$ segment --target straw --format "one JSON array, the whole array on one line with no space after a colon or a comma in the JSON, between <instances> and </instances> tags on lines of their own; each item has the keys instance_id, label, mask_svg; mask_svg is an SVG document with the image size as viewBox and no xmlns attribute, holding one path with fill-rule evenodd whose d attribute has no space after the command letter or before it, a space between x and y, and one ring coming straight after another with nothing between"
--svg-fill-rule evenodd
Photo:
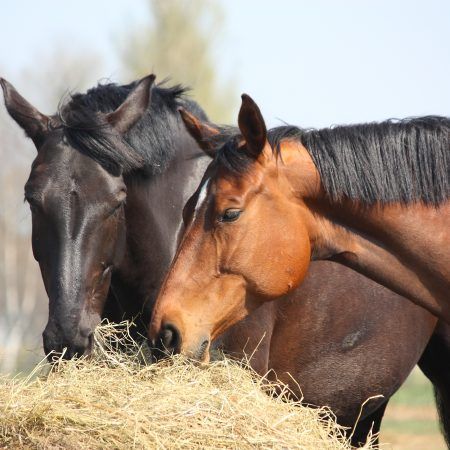
<instances>
[{"instance_id":1,"label":"straw","mask_svg":"<svg viewBox=\"0 0 450 450\"><path fill-rule=\"evenodd\" d=\"M308 408L288 399L293 398L287 386L259 377L244 363L225 358L207 365L199 365L178 356L156 364L147 364L148 350L131 339L129 323L107 324L98 328L95 337L95 349L92 357L68 361L59 360L51 369L45 361L27 378L0 377L0 448L61 449L187 449L349 449L350 445L344 437L344 429L337 425L328 410ZM371 448L369 442L364 448Z\"/></svg>"}]
</instances>

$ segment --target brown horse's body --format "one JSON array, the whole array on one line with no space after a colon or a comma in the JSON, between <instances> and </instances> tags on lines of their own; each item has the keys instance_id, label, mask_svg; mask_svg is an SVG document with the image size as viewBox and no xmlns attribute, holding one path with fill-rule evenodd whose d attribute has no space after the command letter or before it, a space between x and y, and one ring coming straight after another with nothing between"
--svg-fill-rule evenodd
<instances>
[{"instance_id":1,"label":"brown horse's body","mask_svg":"<svg viewBox=\"0 0 450 450\"><path fill-rule=\"evenodd\" d=\"M252 355L250 362L253 368L263 376L269 371L268 377L277 377L289 385L293 392L307 403L315 405L328 405L335 414L340 424L351 427L355 424L362 405L368 398L377 395L382 396L368 402L361 414L361 421L354 434L354 445L364 441L373 423L373 431L378 432L385 407L393 393L398 389L421 356L436 325L436 318L423 309L364 277L335 263L323 261L313 263L304 283L286 297L263 305L249 316L228 330L213 345L237 357Z\"/></svg>"},{"instance_id":2,"label":"brown horse's body","mask_svg":"<svg viewBox=\"0 0 450 450\"><path fill-rule=\"evenodd\" d=\"M338 208L327 200L322 199L308 205L313 218L309 233L313 238L314 259L320 259L324 256L339 262L364 274L410 299L439 317L450 323L450 236L450 201L436 207L417 205L407 207L398 205L366 208L349 201L341 203Z\"/></svg>"}]
</instances>

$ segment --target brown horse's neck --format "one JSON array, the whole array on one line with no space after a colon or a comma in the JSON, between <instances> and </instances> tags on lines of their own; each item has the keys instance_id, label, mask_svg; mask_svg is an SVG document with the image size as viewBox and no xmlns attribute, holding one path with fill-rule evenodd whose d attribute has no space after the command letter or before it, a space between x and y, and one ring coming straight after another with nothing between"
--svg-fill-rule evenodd
<instances>
[{"instance_id":1,"label":"brown horse's neck","mask_svg":"<svg viewBox=\"0 0 450 450\"><path fill-rule=\"evenodd\" d=\"M449 239L450 201L437 208L418 203L407 205L396 204L367 206L357 201L346 200L334 203L325 195L318 172L305 148L293 143L283 147L282 155L286 165L284 171L290 185L302 207L303 219L307 225L311 243L313 259L330 259L341 263L369 277L413 301L438 316L450 322L450 309L449 298L450 262Z\"/></svg>"}]
</instances>

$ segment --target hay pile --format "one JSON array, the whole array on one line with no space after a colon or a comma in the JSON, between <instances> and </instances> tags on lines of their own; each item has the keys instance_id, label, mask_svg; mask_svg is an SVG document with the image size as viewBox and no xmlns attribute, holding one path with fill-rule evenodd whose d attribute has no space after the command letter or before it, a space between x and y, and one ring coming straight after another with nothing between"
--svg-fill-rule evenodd
<instances>
[{"instance_id":1,"label":"hay pile","mask_svg":"<svg viewBox=\"0 0 450 450\"><path fill-rule=\"evenodd\" d=\"M101 327L96 336L97 343L94 357L89 360L63 361L45 376L36 377L36 372L26 379L0 378L0 448L98 449L111 448L127 449L132 448L246 449L258 448L345 449L351 448L343 438L341 429L322 411L310 409L285 401L287 390L277 385L283 392L273 399L263 392L274 391L277 386L268 384L235 362L225 360L200 367L179 358L155 365L145 365L141 349L130 339L126 325L114 326ZM118 341L129 343L126 352L118 352L115 348ZM37 370L43 372L42 364Z\"/></svg>"}]
</instances>

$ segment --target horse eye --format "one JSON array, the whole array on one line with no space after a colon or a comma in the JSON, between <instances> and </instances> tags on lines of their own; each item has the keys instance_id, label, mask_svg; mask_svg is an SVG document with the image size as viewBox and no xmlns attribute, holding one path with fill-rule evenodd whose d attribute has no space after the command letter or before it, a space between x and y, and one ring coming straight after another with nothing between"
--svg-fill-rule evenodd
<instances>
[{"instance_id":1,"label":"horse eye","mask_svg":"<svg viewBox=\"0 0 450 450\"><path fill-rule=\"evenodd\" d=\"M38 201L31 197L25 197L25 200L29 205L31 212L35 212L38 210L40 205L39 205Z\"/></svg>"},{"instance_id":2,"label":"horse eye","mask_svg":"<svg viewBox=\"0 0 450 450\"><path fill-rule=\"evenodd\" d=\"M242 210L230 208L230 209L225 210L225 211L220 218L221 223L222 222L233 222L237 220L240 216L242 212Z\"/></svg>"}]
</instances>

